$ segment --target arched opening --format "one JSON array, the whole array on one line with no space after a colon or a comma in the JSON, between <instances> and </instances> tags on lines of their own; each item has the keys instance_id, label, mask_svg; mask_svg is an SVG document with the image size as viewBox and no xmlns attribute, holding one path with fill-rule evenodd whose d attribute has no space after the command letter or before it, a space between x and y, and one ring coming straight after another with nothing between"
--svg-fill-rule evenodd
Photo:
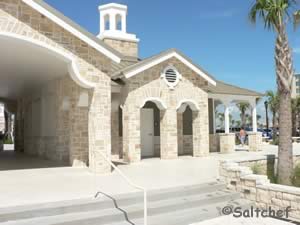
<instances>
[{"instance_id":1,"label":"arched opening","mask_svg":"<svg viewBox=\"0 0 300 225\"><path fill-rule=\"evenodd\" d=\"M178 156L183 156L188 155L193 156L194 154L194 129L196 129L194 125L194 123L196 123L195 119L196 119L198 115L199 109L197 105L194 101L181 101L177 108L177 119L178 141Z\"/></svg>"},{"instance_id":2,"label":"arched opening","mask_svg":"<svg viewBox=\"0 0 300 225\"><path fill-rule=\"evenodd\" d=\"M111 29L110 24L110 16L109 15L105 15L104 18L104 24L105 30L110 30Z\"/></svg>"},{"instance_id":3,"label":"arched opening","mask_svg":"<svg viewBox=\"0 0 300 225\"><path fill-rule=\"evenodd\" d=\"M77 121L71 123L71 117L75 115L75 112L79 107L81 111L81 118L87 121L88 117L87 112L89 97L86 91L82 92L82 87L91 87L90 84L81 78L75 62L71 56L58 49L51 47L44 43L34 40L13 34L5 33L0 33L0 55L0 100L5 103L6 119L12 125L6 125L7 132L15 144L15 154L18 153L18 157L3 155L0 156L0 170L38 168L53 166L72 165L74 161L81 161L80 157L71 152L70 145L72 125L77 130ZM45 159L49 159L49 163L40 161L37 163L25 163L21 160L29 160L28 156L33 156L36 161L39 159L35 156ZM84 164L88 164L88 152L81 154L85 156ZM82 131L86 132L84 126ZM15 122L15 131L13 124ZM23 156L19 157L21 152Z\"/></svg>"},{"instance_id":4,"label":"arched opening","mask_svg":"<svg viewBox=\"0 0 300 225\"><path fill-rule=\"evenodd\" d=\"M140 129L141 135L140 133L141 139L141 156L142 160L144 158L159 157L161 156L160 140L160 126L161 112L165 109L162 102L157 101L159 100L154 100L150 101L145 101L141 108L140 113L141 128Z\"/></svg>"},{"instance_id":5,"label":"arched opening","mask_svg":"<svg viewBox=\"0 0 300 225\"><path fill-rule=\"evenodd\" d=\"M117 30L121 31L122 29L122 16L119 14L117 14L115 19L116 23L116 30Z\"/></svg>"},{"instance_id":6,"label":"arched opening","mask_svg":"<svg viewBox=\"0 0 300 225\"><path fill-rule=\"evenodd\" d=\"M8 104L2 103L0 103L0 151L11 151L15 149L14 143L15 139L15 133L14 135L15 127L15 112L11 111L11 109L9 109Z\"/></svg>"}]
</instances>

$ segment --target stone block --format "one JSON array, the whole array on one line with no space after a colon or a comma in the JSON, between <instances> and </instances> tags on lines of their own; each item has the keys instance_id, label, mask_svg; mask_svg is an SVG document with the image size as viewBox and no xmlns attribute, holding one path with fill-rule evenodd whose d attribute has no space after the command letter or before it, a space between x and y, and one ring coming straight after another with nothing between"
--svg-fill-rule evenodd
<instances>
[{"instance_id":1,"label":"stone block","mask_svg":"<svg viewBox=\"0 0 300 225\"><path fill-rule=\"evenodd\" d=\"M233 133L229 133L231 134L219 134L220 138L220 152L225 154L228 153L233 153L235 150L235 134Z\"/></svg>"}]
</instances>

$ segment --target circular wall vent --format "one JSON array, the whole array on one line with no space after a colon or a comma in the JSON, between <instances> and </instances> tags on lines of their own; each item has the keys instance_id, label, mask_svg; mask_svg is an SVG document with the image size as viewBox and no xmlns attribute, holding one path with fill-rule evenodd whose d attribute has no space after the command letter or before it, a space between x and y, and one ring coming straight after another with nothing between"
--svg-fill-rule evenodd
<instances>
[{"instance_id":1,"label":"circular wall vent","mask_svg":"<svg viewBox=\"0 0 300 225\"><path fill-rule=\"evenodd\" d=\"M165 68L161 76L165 81L170 88L174 88L178 83L181 78L181 76L178 71L177 71L175 67L171 66L167 66L169 67Z\"/></svg>"}]
</instances>

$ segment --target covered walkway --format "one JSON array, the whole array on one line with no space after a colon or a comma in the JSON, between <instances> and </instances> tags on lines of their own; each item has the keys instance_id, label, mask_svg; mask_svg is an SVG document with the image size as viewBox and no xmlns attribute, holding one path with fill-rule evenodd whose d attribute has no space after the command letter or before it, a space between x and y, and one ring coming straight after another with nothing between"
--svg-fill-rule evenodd
<instances>
[{"instance_id":1,"label":"covered walkway","mask_svg":"<svg viewBox=\"0 0 300 225\"><path fill-rule=\"evenodd\" d=\"M59 162L48 160L42 159L37 157L26 155L26 154L13 151L13 149L6 147L10 147L11 146L6 146L5 151L0 152L0 171L16 170L37 169L45 168L58 167L66 166L67 164L61 163L63 162Z\"/></svg>"}]
</instances>

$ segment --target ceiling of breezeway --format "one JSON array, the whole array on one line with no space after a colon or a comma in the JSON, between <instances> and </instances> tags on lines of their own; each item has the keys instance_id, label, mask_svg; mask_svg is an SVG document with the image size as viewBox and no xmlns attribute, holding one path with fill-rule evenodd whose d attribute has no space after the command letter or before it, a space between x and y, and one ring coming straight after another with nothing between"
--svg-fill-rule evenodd
<instances>
[{"instance_id":1,"label":"ceiling of breezeway","mask_svg":"<svg viewBox=\"0 0 300 225\"><path fill-rule=\"evenodd\" d=\"M32 89L41 86L48 81L68 74L68 64L60 58L56 57L53 53L42 47L33 45L25 41L9 37L0 36L0 98L14 100L28 92Z\"/></svg>"}]
</instances>

